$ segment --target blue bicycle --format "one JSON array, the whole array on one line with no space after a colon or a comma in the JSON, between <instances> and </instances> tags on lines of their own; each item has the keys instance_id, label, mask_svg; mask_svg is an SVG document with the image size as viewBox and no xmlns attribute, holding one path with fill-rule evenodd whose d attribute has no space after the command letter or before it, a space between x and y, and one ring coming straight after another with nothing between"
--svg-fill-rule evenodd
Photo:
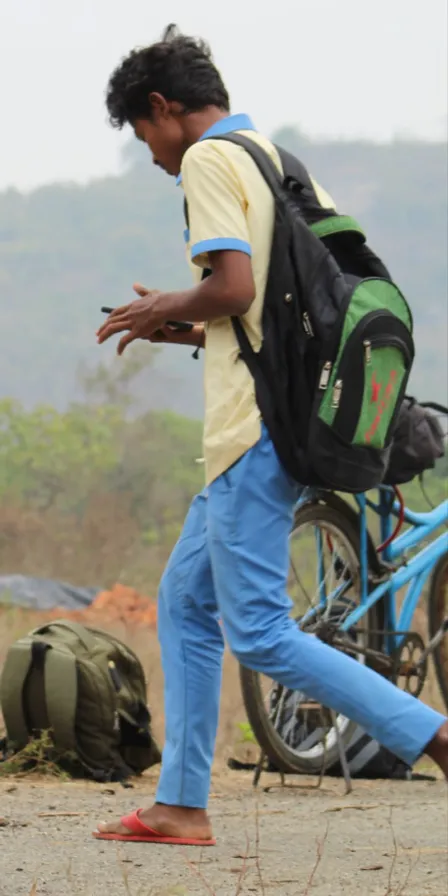
<instances>
[{"instance_id":1,"label":"blue bicycle","mask_svg":"<svg viewBox=\"0 0 448 896\"><path fill-rule=\"evenodd\" d=\"M429 660L432 655L442 696L448 709L448 500L426 513L416 513L406 508L398 487L379 487L376 501L367 495L357 495L351 502L329 492L304 493L297 508L291 539L288 591L294 602L295 616L300 627L373 668L416 697L421 694L427 677ZM292 692L271 681L266 692L264 676L241 667L241 686L249 722L264 754L280 771L315 775L337 760L341 743L348 745L356 724L344 717L335 715L300 692ZM417 606L429 579L427 613Z\"/></svg>"}]
</instances>

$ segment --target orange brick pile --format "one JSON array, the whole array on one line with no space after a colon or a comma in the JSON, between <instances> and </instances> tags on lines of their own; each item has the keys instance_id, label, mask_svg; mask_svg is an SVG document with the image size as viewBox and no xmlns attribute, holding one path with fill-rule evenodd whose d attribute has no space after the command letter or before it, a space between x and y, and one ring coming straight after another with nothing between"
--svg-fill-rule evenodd
<instances>
[{"instance_id":1,"label":"orange brick pile","mask_svg":"<svg viewBox=\"0 0 448 896\"><path fill-rule=\"evenodd\" d=\"M89 607L84 610L70 612L58 610L52 614L54 618L69 618L87 625L98 626L105 622L110 623L118 622L130 626L155 628L157 619L157 606L154 600L141 594L134 589L117 583L110 591L100 592Z\"/></svg>"}]
</instances>

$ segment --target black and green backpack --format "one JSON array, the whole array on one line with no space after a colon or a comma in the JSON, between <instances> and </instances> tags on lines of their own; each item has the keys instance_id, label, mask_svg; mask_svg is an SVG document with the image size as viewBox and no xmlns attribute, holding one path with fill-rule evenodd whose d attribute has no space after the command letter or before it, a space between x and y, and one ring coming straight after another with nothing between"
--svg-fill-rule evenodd
<instances>
[{"instance_id":1,"label":"black and green backpack","mask_svg":"<svg viewBox=\"0 0 448 896\"><path fill-rule=\"evenodd\" d=\"M387 467L394 428L406 388L414 356L412 316L406 301L379 258L367 247L363 231L353 219L321 207L307 171L297 159L278 147L284 171L283 179L264 149L244 135L233 133L214 138L239 144L253 159L275 197L275 223L262 320L263 340L260 352L253 351L241 318L232 319L242 358L253 375L258 406L278 454L288 473L300 483L350 492L363 492L380 484Z\"/></svg>"},{"instance_id":2,"label":"black and green backpack","mask_svg":"<svg viewBox=\"0 0 448 896\"><path fill-rule=\"evenodd\" d=\"M151 718L147 705L145 676L139 659L124 643L102 631L85 627L75 622L58 620L36 629L13 644L7 654L0 681L0 703L6 729L6 755L23 750L32 739L49 731L52 757L71 774L89 777L99 781L124 780L143 771L161 760L160 753L151 733Z\"/></svg>"}]
</instances>

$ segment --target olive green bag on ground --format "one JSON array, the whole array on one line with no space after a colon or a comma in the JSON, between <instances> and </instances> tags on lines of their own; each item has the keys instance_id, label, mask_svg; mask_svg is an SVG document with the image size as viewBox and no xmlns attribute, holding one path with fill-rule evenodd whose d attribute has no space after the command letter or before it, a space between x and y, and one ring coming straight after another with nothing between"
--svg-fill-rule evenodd
<instances>
[{"instance_id":1,"label":"olive green bag on ground","mask_svg":"<svg viewBox=\"0 0 448 896\"><path fill-rule=\"evenodd\" d=\"M101 781L124 780L160 762L161 756L151 732L151 717L147 705L146 687L143 669L137 656L123 643L107 633L69 621L57 620L34 630L10 646L0 680L0 702L7 734L7 751L17 752L25 747L31 738L38 736L44 731L50 731L56 760L71 773Z\"/></svg>"}]
</instances>

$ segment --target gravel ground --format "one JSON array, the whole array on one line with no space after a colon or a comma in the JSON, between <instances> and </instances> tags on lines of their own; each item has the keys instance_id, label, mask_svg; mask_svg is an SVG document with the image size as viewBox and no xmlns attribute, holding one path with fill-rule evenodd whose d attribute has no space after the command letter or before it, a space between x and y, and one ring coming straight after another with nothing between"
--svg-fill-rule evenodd
<instances>
[{"instance_id":1,"label":"gravel ground","mask_svg":"<svg viewBox=\"0 0 448 896\"><path fill-rule=\"evenodd\" d=\"M308 782L293 780L296 785L253 793L250 775L225 771L215 774L211 810L218 846L208 850L99 842L89 836L99 820L108 820L151 802L156 781L151 773L131 790L74 782L38 781L31 778L0 780L0 896L162 896L235 896L279 894L285 896L442 896L448 892L448 794L446 782L355 782L354 793L344 796L342 783L326 780L319 791L303 786ZM277 784L271 775L261 782Z\"/></svg>"}]
</instances>

